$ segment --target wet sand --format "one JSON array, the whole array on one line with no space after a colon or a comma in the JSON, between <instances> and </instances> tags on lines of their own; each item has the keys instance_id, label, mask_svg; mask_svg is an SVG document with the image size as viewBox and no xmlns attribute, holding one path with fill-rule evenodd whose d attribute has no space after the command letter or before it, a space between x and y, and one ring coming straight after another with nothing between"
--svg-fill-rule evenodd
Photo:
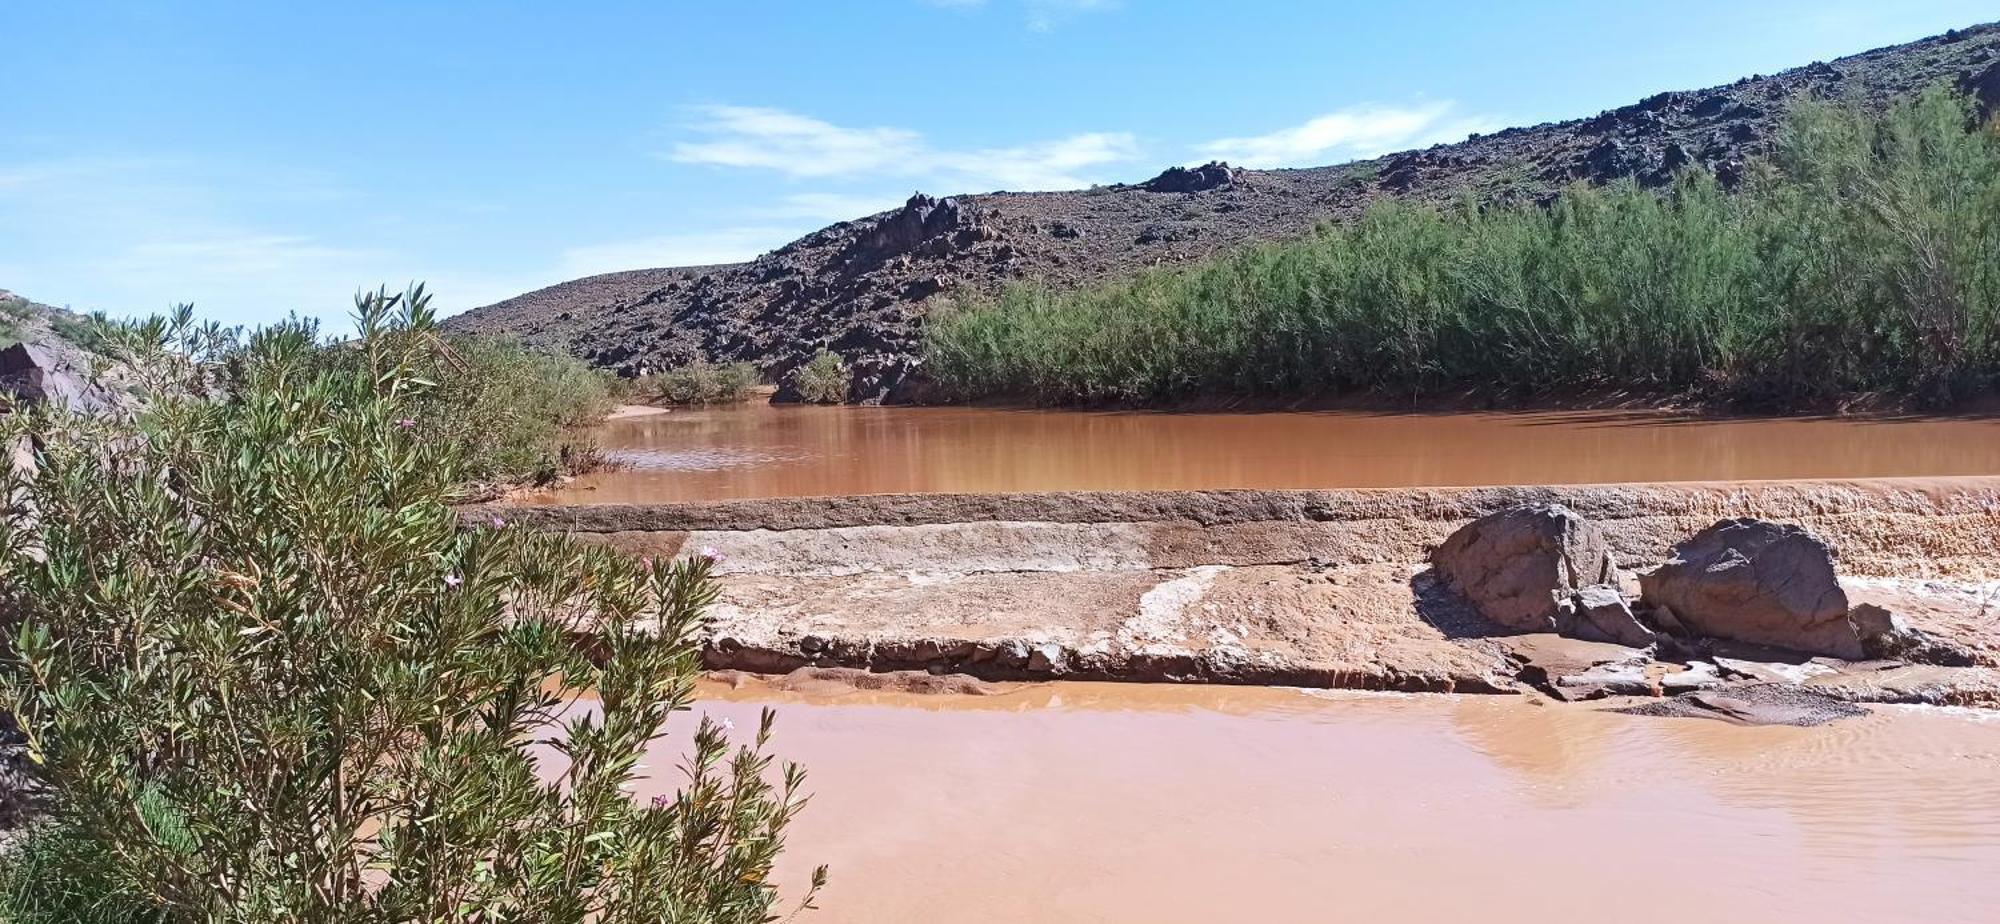
<instances>
[{"instance_id":1,"label":"wet sand","mask_svg":"<svg viewBox=\"0 0 2000 924\"><path fill-rule=\"evenodd\" d=\"M537 503L647 503L721 499L901 493L1406 487L1977 475L2000 474L2000 419L1706 419L1627 411L1402 414L1349 411L1261 413L1155 413L936 408L813 407L752 405L621 417L604 425L601 443L625 469L581 478L563 490L526 499Z\"/></svg>"},{"instance_id":2,"label":"wet sand","mask_svg":"<svg viewBox=\"0 0 2000 924\"><path fill-rule=\"evenodd\" d=\"M1672 922L1989 921L2000 899L2000 726L1992 714L1894 709L1820 729L1733 727L1701 720L1637 718L1516 698L1310 694L1295 691L1069 683L1010 688L992 696L860 692L836 685L799 692L707 686L702 710L749 730L763 705L778 705L777 749L808 766L814 799L793 831L778 881L795 892L814 863L832 864L832 883L806 922L871 922L969 919L997 922L1427 920ZM650 765L672 767L683 737L663 740Z\"/></svg>"}]
</instances>

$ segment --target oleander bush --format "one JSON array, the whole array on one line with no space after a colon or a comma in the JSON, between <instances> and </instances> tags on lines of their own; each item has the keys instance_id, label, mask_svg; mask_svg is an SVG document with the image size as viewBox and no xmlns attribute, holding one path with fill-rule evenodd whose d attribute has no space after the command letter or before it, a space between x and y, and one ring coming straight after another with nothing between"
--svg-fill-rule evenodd
<instances>
[{"instance_id":1,"label":"oleander bush","mask_svg":"<svg viewBox=\"0 0 2000 924\"><path fill-rule=\"evenodd\" d=\"M1465 203L1449 209L1384 201L1351 225L1327 227L1301 240L1250 247L1186 269L1160 270L1074 292L1024 286L934 315L927 326L927 364L948 397L1009 397L1051 403L1148 402L1362 393L1402 396L1471 390L1522 397L1605 391L1699 398L1766 407L1799 408L1877 394L1919 404L1944 404L1993 390L2000 373L2000 137L1965 98L1937 89L1878 112L1818 101L1797 104L1771 153L1733 194L1696 168L1662 192L1623 185L1569 188L1552 206Z\"/></svg>"},{"instance_id":2,"label":"oleander bush","mask_svg":"<svg viewBox=\"0 0 2000 924\"><path fill-rule=\"evenodd\" d=\"M0 708L18 716L35 772L51 790L51 810L0 868L0 922L765 922L777 899L767 877L802 798L800 770L771 766L768 719L741 744L708 721L688 730L676 794L641 804L627 792L637 779L675 773L639 763L674 711L688 707L699 665L694 632L714 594L708 557L649 563L496 520L467 524L449 503L486 463L471 456L490 443L420 424L425 409L453 405L454 377L492 367L440 335L422 298L376 294L360 299L358 341L329 347L296 321L246 334L193 324L187 314L116 328L108 336L131 359L147 400L133 410L91 418L43 408L0 418L0 436L33 456L1 477L11 504L0 516L0 602L12 654L0 663Z\"/></svg>"}]
</instances>

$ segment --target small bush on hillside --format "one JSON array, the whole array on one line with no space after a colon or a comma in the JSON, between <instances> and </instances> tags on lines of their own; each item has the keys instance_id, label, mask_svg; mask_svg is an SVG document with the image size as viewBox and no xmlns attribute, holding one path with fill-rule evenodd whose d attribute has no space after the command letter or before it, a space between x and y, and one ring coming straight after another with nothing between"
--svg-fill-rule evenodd
<instances>
[{"instance_id":1,"label":"small bush on hillside","mask_svg":"<svg viewBox=\"0 0 2000 924\"><path fill-rule=\"evenodd\" d=\"M109 320L100 312L85 316L62 312L52 313L49 319L51 329L60 337L79 348L95 354L106 355L110 347L102 331Z\"/></svg>"},{"instance_id":2,"label":"small bush on hillside","mask_svg":"<svg viewBox=\"0 0 2000 924\"><path fill-rule=\"evenodd\" d=\"M1549 209L1526 204L1437 208L1389 202L1349 225L1328 227L1302 240L1249 247L1186 270L1164 270L1067 293L1024 287L931 319L926 364L946 392L960 397L1015 396L1050 402L1171 401L1193 398L1359 392L1406 396L1468 388L1523 395L1603 390L1696 395L1770 407L1807 407L1861 394L1889 394L1924 403L1945 403L2000 386L2000 132L1978 124L1969 101L1935 90L1876 114L1817 102L1796 104L1773 154L1733 196L1705 172L1687 171L1664 193L1623 185L1571 188Z\"/></svg>"},{"instance_id":3,"label":"small bush on hillside","mask_svg":"<svg viewBox=\"0 0 2000 924\"><path fill-rule=\"evenodd\" d=\"M0 920L21 924L68 922L765 922L775 901L766 879L800 799L801 773L788 766L772 781L765 723L741 749L708 722L694 731L679 793L639 805L626 792L669 714L688 705L699 665L693 631L714 594L707 559L642 564L601 548L492 521L468 528L449 504L487 441L444 438L417 419L490 362L444 342L421 298L375 296L361 301L361 338L330 358L307 324L289 323L246 336L190 324L186 315L115 330L150 398L144 410L95 419L42 408L0 419L0 440L35 447L33 467L8 471L0 487L15 502L0 518L0 611L18 620L9 640L17 658L0 663L0 708L16 713L55 807L0 875Z\"/></svg>"},{"instance_id":4,"label":"small bush on hillside","mask_svg":"<svg viewBox=\"0 0 2000 924\"><path fill-rule=\"evenodd\" d=\"M822 349L794 373L793 386L802 401L819 404L837 404L845 402L849 395L852 377L849 367L836 353Z\"/></svg>"},{"instance_id":5,"label":"small bush on hillside","mask_svg":"<svg viewBox=\"0 0 2000 924\"><path fill-rule=\"evenodd\" d=\"M613 401L609 377L573 358L534 352L509 338L434 335L434 347L414 357L413 377L429 385L407 397L406 412L416 435L460 448L465 481L486 485L550 482L563 475L580 474L603 464L590 430L609 410ZM356 349L335 346L318 351L322 362L349 369L365 357ZM428 304L421 285L408 295L418 303ZM392 297L378 291L369 297L379 299Z\"/></svg>"},{"instance_id":6,"label":"small bush on hillside","mask_svg":"<svg viewBox=\"0 0 2000 924\"><path fill-rule=\"evenodd\" d=\"M635 387L636 393L645 398L672 405L704 405L741 402L748 399L761 377L758 369L753 363L736 363L720 364L697 362L642 379Z\"/></svg>"}]
</instances>

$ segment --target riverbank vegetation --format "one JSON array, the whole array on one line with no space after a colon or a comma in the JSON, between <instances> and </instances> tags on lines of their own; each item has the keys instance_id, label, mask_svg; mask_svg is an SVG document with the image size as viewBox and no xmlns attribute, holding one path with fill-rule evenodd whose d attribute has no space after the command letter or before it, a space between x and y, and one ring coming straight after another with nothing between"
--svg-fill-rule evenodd
<instances>
[{"instance_id":1,"label":"riverbank vegetation","mask_svg":"<svg viewBox=\"0 0 2000 924\"><path fill-rule=\"evenodd\" d=\"M850 368L838 354L823 348L793 372L792 385L801 401L817 404L837 404L846 402L850 392L852 375Z\"/></svg>"},{"instance_id":2,"label":"riverbank vegetation","mask_svg":"<svg viewBox=\"0 0 2000 924\"><path fill-rule=\"evenodd\" d=\"M359 339L325 346L308 323L291 322L247 335L193 323L188 313L110 331L144 402L99 416L38 407L0 417L0 439L32 456L0 474L10 504L0 521L0 708L15 715L47 797L46 813L0 867L0 922L329 921L764 922L776 900L767 878L801 794L802 774L770 766L768 725L738 735L705 721L690 732L680 792L642 805L628 795L646 752L690 698L700 664L693 632L714 594L708 557L649 563L495 520L466 524L452 505L468 480L501 470L479 409L515 384L466 378L518 371L504 348L455 344L440 335L420 293L361 298ZM463 428L426 419L434 413L461 416Z\"/></svg>"},{"instance_id":3,"label":"riverbank vegetation","mask_svg":"<svg viewBox=\"0 0 2000 924\"><path fill-rule=\"evenodd\" d=\"M1384 202L1350 225L1325 227L1303 240L1249 248L1185 269L1163 270L1071 293L1027 287L934 315L928 325L927 366L950 398L1020 398L1044 403L1163 402L1372 394L1395 398L1468 391L1521 398L1612 392L1799 409L1873 395L1915 404L1942 405L1991 391L2000 381L2000 133L1975 117L1971 102L1939 89L1872 115L1854 107L1810 102L1798 104L1766 161L1750 165L1741 190L1728 194L1710 174L1690 168L1667 191L1574 186L1548 207L1466 204L1445 208Z\"/></svg>"},{"instance_id":4,"label":"riverbank vegetation","mask_svg":"<svg viewBox=\"0 0 2000 924\"><path fill-rule=\"evenodd\" d=\"M670 405L691 406L738 403L748 400L762 378L756 364L746 362L728 363L695 362L654 375L641 377L630 385L631 393L642 400Z\"/></svg>"}]
</instances>

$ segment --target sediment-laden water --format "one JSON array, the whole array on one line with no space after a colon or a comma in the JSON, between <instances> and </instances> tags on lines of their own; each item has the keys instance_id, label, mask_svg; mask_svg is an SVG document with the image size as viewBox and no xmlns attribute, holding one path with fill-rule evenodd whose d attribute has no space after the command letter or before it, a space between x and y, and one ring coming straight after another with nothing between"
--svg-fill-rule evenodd
<instances>
[{"instance_id":1,"label":"sediment-laden water","mask_svg":"<svg viewBox=\"0 0 2000 924\"><path fill-rule=\"evenodd\" d=\"M546 503L636 503L738 498L917 492L971 493L1082 490L1393 487L2000 474L2000 419L1948 418L1705 419L1626 411L1418 414L1354 412L1212 413L1100 412L943 408L788 407L753 405L626 418L606 424L601 441L624 469L585 478L536 500Z\"/></svg>"},{"instance_id":2,"label":"sediment-laden water","mask_svg":"<svg viewBox=\"0 0 2000 924\"><path fill-rule=\"evenodd\" d=\"M831 863L833 878L814 922L978 919L989 922L1435 921L1534 922L1554 920L1827 922L1832 921L1990 922L2000 893L2000 722L1963 712L1892 709L1824 728L1740 728L1702 720L1637 718L1510 697L1315 695L1297 691L1067 683L1021 688L990 697L710 688L700 709L748 732L763 705L779 706L777 750L808 765L814 799L794 829L778 881L796 891L814 863ZM684 736L664 740L649 765L674 767Z\"/></svg>"}]
</instances>

